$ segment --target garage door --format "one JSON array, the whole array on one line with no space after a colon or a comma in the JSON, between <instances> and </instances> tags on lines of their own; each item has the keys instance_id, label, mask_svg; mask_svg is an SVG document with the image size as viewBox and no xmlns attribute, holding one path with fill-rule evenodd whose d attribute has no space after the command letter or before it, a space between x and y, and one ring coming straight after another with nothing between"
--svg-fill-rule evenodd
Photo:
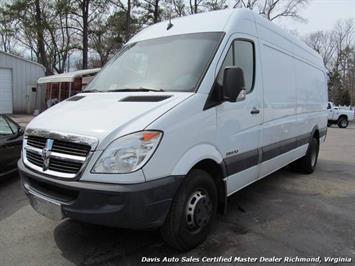
<instances>
[{"instance_id":1,"label":"garage door","mask_svg":"<svg viewBox=\"0 0 355 266\"><path fill-rule=\"evenodd\" d=\"M12 70L10 69L0 68L0 114L3 113L12 113L13 109L12 92Z\"/></svg>"}]
</instances>

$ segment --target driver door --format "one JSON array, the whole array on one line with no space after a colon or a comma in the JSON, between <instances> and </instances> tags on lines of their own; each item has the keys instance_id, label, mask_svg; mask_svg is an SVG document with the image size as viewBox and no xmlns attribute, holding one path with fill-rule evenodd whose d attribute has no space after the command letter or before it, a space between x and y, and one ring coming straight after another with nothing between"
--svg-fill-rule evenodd
<instances>
[{"instance_id":1,"label":"driver door","mask_svg":"<svg viewBox=\"0 0 355 266\"><path fill-rule=\"evenodd\" d=\"M225 102L217 107L217 125L218 145L220 150L225 157L224 161L227 171L227 194L229 195L237 191L256 180L258 175L259 153L259 146L261 134L262 114L262 90L260 74L258 64L258 50L257 39L249 35L241 35L239 34L231 39L221 67L218 73L217 82L221 87L223 83L223 71L226 66L236 66L242 68L244 74L245 84L245 89L239 96L236 102Z\"/></svg>"}]
</instances>

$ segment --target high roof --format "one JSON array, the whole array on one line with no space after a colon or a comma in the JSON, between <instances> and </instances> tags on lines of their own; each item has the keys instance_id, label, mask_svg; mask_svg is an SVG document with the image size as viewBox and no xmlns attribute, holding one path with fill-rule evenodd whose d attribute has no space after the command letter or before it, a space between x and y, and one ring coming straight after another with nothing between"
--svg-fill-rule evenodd
<instances>
[{"instance_id":1,"label":"high roof","mask_svg":"<svg viewBox=\"0 0 355 266\"><path fill-rule=\"evenodd\" d=\"M39 79L38 79L37 83L39 84L50 83L71 82L73 82L77 77L81 77L86 75L95 74L100 71L101 68L97 68L93 69L89 69L81 70L54 75L43 77Z\"/></svg>"},{"instance_id":2,"label":"high roof","mask_svg":"<svg viewBox=\"0 0 355 266\"><path fill-rule=\"evenodd\" d=\"M133 37L128 43L136 42L142 40L155 38L176 35L191 33L202 32L222 32L231 14L236 12L240 13L244 13L245 10L225 9L226 10L221 10L202 13L181 17L175 18L171 20L173 26L168 31L167 28L169 22L167 21L160 22L145 28Z\"/></svg>"},{"instance_id":3,"label":"high roof","mask_svg":"<svg viewBox=\"0 0 355 266\"><path fill-rule=\"evenodd\" d=\"M165 21L146 27L133 37L128 43L132 43L144 40L191 33L206 32L226 32L227 39L232 33L240 32L250 34L266 41L271 41L278 46L283 46L288 48L298 55L308 54L307 58L302 58L322 67L324 63L318 53L309 47L303 42L296 38L265 18L246 8L227 9L202 13L171 19L173 27L167 29L169 22ZM259 32L256 31L258 25Z\"/></svg>"}]
</instances>

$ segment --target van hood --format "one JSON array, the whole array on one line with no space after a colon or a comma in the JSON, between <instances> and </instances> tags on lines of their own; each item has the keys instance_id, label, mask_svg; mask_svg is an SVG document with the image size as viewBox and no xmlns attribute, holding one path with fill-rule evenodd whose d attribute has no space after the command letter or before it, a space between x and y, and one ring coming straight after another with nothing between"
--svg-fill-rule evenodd
<instances>
[{"instance_id":1,"label":"van hood","mask_svg":"<svg viewBox=\"0 0 355 266\"><path fill-rule=\"evenodd\" d=\"M194 94L189 92L111 92L107 93L84 93L78 94L50 108L32 120L29 124L26 129L36 129L59 133L96 137L100 144L107 136L114 138L136 131L142 130L164 113Z\"/></svg>"}]
</instances>

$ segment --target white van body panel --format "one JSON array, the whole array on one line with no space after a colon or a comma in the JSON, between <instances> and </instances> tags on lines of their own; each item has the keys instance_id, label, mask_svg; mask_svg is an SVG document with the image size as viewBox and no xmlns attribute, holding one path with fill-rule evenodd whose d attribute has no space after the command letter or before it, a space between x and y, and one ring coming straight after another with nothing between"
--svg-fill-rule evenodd
<instances>
[{"instance_id":1,"label":"white van body panel","mask_svg":"<svg viewBox=\"0 0 355 266\"><path fill-rule=\"evenodd\" d=\"M159 95L169 95L171 97L163 101L155 102L123 102L122 99L133 95L125 92L118 93L116 92L108 93L85 93L76 95L85 97L77 101L65 101L61 102L42 113L30 122L27 128L46 129L56 132L62 132L66 134L73 134L94 137L98 139L99 143L97 150L104 150L108 144L118 137L134 132L139 131L150 123L169 110L192 95L193 93L174 92L164 93L159 93ZM136 92L134 96L158 95L155 92Z\"/></svg>"},{"instance_id":2,"label":"white van body panel","mask_svg":"<svg viewBox=\"0 0 355 266\"><path fill-rule=\"evenodd\" d=\"M222 163L223 159L223 157L220 152L215 148L217 147L210 145L212 144L198 144L185 153L181 159L178 162L172 172L172 175L186 175L192 168L193 167L200 162L206 160L212 160L216 163L218 164Z\"/></svg>"},{"instance_id":3,"label":"white van body panel","mask_svg":"<svg viewBox=\"0 0 355 266\"><path fill-rule=\"evenodd\" d=\"M201 112L207 99L207 95L197 93L174 108L174 112L168 112L150 125L145 129L160 129L165 132L157 151L147 164L143 167L143 171L147 179L151 180L178 173L184 175L198 162L205 159L211 159L218 163L220 163L223 156L215 145L216 141L216 113L215 109L211 109ZM200 153L198 152L208 151L212 153ZM183 161L187 164L182 166Z\"/></svg>"}]
</instances>

